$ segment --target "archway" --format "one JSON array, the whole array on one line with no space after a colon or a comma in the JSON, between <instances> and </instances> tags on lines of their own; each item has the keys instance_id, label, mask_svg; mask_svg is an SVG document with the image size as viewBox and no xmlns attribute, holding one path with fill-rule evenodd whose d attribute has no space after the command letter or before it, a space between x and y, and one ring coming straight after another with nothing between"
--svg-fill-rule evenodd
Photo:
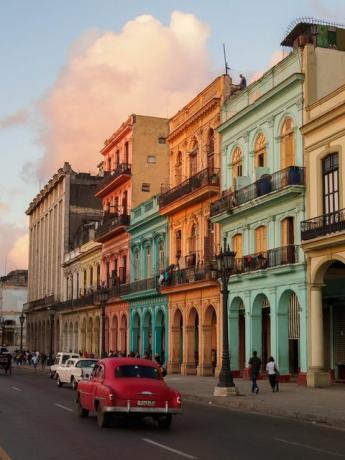
<instances>
[{"instance_id":1,"label":"archway","mask_svg":"<svg viewBox=\"0 0 345 460\"><path fill-rule=\"evenodd\" d=\"M124 313L121 318L121 334L120 338L121 342L120 344L121 348L121 352L125 355L127 355L127 317Z\"/></svg>"},{"instance_id":2,"label":"archway","mask_svg":"<svg viewBox=\"0 0 345 460\"><path fill-rule=\"evenodd\" d=\"M263 370L271 353L271 335L270 312L270 305L267 297L263 294L258 294L255 299L253 305L251 326L252 342L252 351L256 350L263 363Z\"/></svg>"},{"instance_id":3,"label":"archway","mask_svg":"<svg viewBox=\"0 0 345 460\"><path fill-rule=\"evenodd\" d=\"M76 353L78 353L78 322L75 322L74 327L74 338L73 351Z\"/></svg>"},{"instance_id":4,"label":"archway","mask_svg":"<svg viewBox=\"0 0 345 460\"><path fill-rule=\"evenodd\" d=\"M231 359L231 367L238 375L242 375L246 365L246 346L245 331L245 307L243 301L240 297L236 297L231 301L229 313L229 339Z\"/></svg>"},{"instance_id":5,"label":"archway","mask_svg":"<svg viewBox=\"0 0 345 460\"><path fill-rule=\"evenodd\" d=\"M203 329L203 350L202 371L202 375L214 375L217 364L218 353L217 352L217 317L215 309L212 305L209 305L206 310L204 318Z\"/></svg>"},{"instance_id":6,"label":"archway","mask_svg":"<svg viewBox=\"0 0 345 460\"><path fill-rule=\"evenodd\" d=\"M93 338L94 334L93 325L93 320L91 316L88 321L87 334L87 351L88 353L92 353L94 351L93 348Z\"/></svg>"},{"instance_id":7,"label":"archway","mask_svg":"<svg viewBox=\"0 0 345 460\"><path fill-rule=\"evenodd\" d=\"M183 350L184 346L183 339L183 318L182 313L178 308L174 315L172 324L171 329L171 367L170 371L173 373L181 373L181 367L183 360Z\"/></svg>"},{"instance_id":8,"label":"archway","mask_svg":"<svg viewBox=\"0 0 345 460\"><path fill-rule=\"evenodd\" d=\"M85 352L87 350L86 339L86 319L84 318L82 322L81 335L81 348L82 352Z\"/></svg>"},{"instance_id":9,"label":"archway","mask_svg":"<svg viewBox=\"0 0 345 460\"><path fill-rule=\"evenodd\" d=\"M111 340L111 347L114 352L120 351L118 349L118 319L116 315L113 315L112 320Z\"/></svg>"},{"instance_id":10,"label":"archway","mask_svg":"<svg viewBox=\"0 0 345 460\"><path fill-rule=\"evenodd\" d=\"M63 328L63 351L68 351L68 327L67 322L65 322Z\"/></svg>"},{"instance_id":11,"label":"archway","mask_svg":"<svg viewBox=\"0 0 345 460\"><path fill-rule=\"evenodd\" d=\"M95 355L99 357L100 355L100 316L98 316L95 318L94 325L94 337L93 350Z\"/></svg>"},{"instance_id":12,"label":"archway","mask_svg":"<svg viewBox=\"0 0 345 460\"><path fill-rule=\"evenodd\" d=\"M186 367L186 374L196 374L199 363L199 315L195 307L193 307L190 312L187 322L186 331L187 360Z\"/></svg>"},{"instance_id":13,"label":"archway","mask_svg":"<svg viewBox=\"0 0 345 460\"><path fill-rule=\"evenodd\" d=\"M67 351L72 352L73 352L74 344L74 337L73 324L71 321L69 325L68 336L68 346Z\"/></svg>"},{"instance_id":14,"label":"archway","mask_svg":"<svg viewBox=\"0 0 345 460\"><path fill-rule=\"evenodd\" d=\"M110 350L110 325L109 318L110 317L106 316L105 321L105 349L108 353Z\"/></svg>"},{"instance_id":15,"label":"archway","mask_svg":"<svg viewBox=\"0 0 345 460\"><path fill-rule=\"evenodd\" d=\"M141 354L141 325L140 316L138 312L134 312L132 318L132 331L131 346L131 350L132 352Z\"/></svg>"},{"instance_id":16,"label":"archway","mask_svg":"<svg viewBox=\"0 0 345 460\"><path fill-rule=\"evenodd\" d=\"M165 344L166 336L165 321L165 317L163 312L160 308L158 311L156 315L155 328L155 353L159 355L162 362L166 362L166 349Z\"/></svg>"},{"instance_id":17,"label":"archway","mask_svg":"<svg viewBox=\"0 0 345 460\"><path fill-rule=\"evenodd\" d=\"M151 312L147 311L144 318L143 323L143 329L142 334L143 344L142 351L149 354L149 356L152 356L152 319Z\"/></svg>"}]
</instances>

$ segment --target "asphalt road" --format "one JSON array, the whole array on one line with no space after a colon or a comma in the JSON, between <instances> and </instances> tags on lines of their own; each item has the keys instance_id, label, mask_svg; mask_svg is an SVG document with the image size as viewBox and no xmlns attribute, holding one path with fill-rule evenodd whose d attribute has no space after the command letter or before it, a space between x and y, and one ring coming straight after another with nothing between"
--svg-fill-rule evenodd
<instances>
[{"instance_id":1,"label":"asphalt road","mask_svg":"<svg viewBox=\"0 0 345 460\"><path fill-rule=\"evenodd\" d=\"M170 460L192 459L209 460L228 459L235 460L250 459L309 460L345 459L345 431L274 417L252 414L193 403L184 403L184 415L176 416L169 431L160 430L149 419L138 423L125 423L116 419L110 428L99 429L94 416L81 420L73 413L75 393L68 387L58 388L55 383L44 374L32 370L14 369L13 377L5 377L0 370L0 460L66 460L131 459Z\"/></svg>"}]
</instances>

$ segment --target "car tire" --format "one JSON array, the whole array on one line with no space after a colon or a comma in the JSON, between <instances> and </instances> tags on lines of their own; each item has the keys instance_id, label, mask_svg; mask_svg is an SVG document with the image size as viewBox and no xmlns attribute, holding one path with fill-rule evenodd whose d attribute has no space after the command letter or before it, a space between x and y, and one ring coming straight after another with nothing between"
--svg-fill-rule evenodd
<instances>
[{"instance_id":1,"label":"car tire","mask_svg":"<svg viewBox=\"0 0 345 460\"><path fill-rule=\"evenodd\" d=\"M172 421L172 416L173 415L170 414L160 417L157 419L158 427L162 429L168 429L171 427Z\"/></svg>"},{"instance_id":2,"label":"car tire","mask_svg":"<svg viewBox=\"0 0 345 460\"><path fill-rule=\"evenodd\" d=\"M77 405L77 414L80 418L84 418L88 417L89 413L89 410L82 407L80 402L78 398Z\"/></svg>"},{"instance_id":3,"label":"car tire","mask_svg":"<svg viewBox=\"0 0 345 460\"><path fill-rule=\"evenodd\" d=\"M57 376L56 382L58 387L62 387L63 386L63 382L61 381L59 376Z\"/></svg>"},{"instance_id":4,"label":"car tire","mask_svg":"<svg viewBox=\"0 0 345 460\"><path fill-rule=\"evenodd\" d=\"M78 383L73 376L71 380L72 390L76 391L74 390L77 390L77 387Z\"/></svg>"},{"instance_id":5,"label":"car tire","mask_svg":"<svg viewBox=\"0 0 345 460\"><path fill-rule=\"evenodd\" d=\"M49 377L51 379L55 378L54 377L54 373L52 372L50 372Z\"/></svg>"},{"instance_id":6,"label":"car tire","mask_svg":"<svg viewBox=\"0 0 345 460\"><path fill-rule=\"evenodd\" d=\"M99 402L97 409L97 425L102 428L107 427L109 426L111 417L111 414L107 413L103 411L100 403Z\"/></svg>"}]
</instances>

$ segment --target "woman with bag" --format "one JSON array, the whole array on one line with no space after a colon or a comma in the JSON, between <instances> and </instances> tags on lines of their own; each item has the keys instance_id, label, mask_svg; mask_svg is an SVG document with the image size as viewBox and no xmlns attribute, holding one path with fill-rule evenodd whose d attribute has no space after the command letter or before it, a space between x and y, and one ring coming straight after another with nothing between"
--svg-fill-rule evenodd
<instances>
[{"instance_id":1,"label":"woman with bag","mask_svg":"<svg viewBox=\"0 0 345 460\"><path fill-rule=\"evenodd\" d=\"M273 392L278 392L279 390L279 372L275 364L274 357L270 356L268 362L266 366L266 372L268 373L269 381L271 387Z\"/></svg>"}]
</instances>

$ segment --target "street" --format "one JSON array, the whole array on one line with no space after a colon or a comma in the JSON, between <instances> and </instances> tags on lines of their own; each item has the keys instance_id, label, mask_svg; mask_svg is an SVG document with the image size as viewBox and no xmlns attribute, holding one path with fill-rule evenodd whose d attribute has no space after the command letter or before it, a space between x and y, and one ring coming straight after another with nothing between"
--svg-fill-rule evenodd
<instances>
[{"instance_id":1,"label":"street","mask_svg":"<svg viewBox=\"0 0 345 460\"><path fill-rule=\"evenodd\" d=\"M75 460L115 458L120 459L138 458L163 459L225 459L229 458L237 460L256 458L263 459L279 458L283 459L312 459L345 458L344 431L285 419L218 408L209 405L185 402L184 407L184 415L175 417L170 431L159 430L156 425L148 419L140 423L126 423L122 420L114 420L111 428L101 429L97 427L95 419L92 415L86 419L78 419L74 412L74 402L75 394L68 385L60 389L46 374L29 369L14 368L13 377L5 377L1 372L0 379L0 460L25 460Z\"/></svg>"}]
</instances>

